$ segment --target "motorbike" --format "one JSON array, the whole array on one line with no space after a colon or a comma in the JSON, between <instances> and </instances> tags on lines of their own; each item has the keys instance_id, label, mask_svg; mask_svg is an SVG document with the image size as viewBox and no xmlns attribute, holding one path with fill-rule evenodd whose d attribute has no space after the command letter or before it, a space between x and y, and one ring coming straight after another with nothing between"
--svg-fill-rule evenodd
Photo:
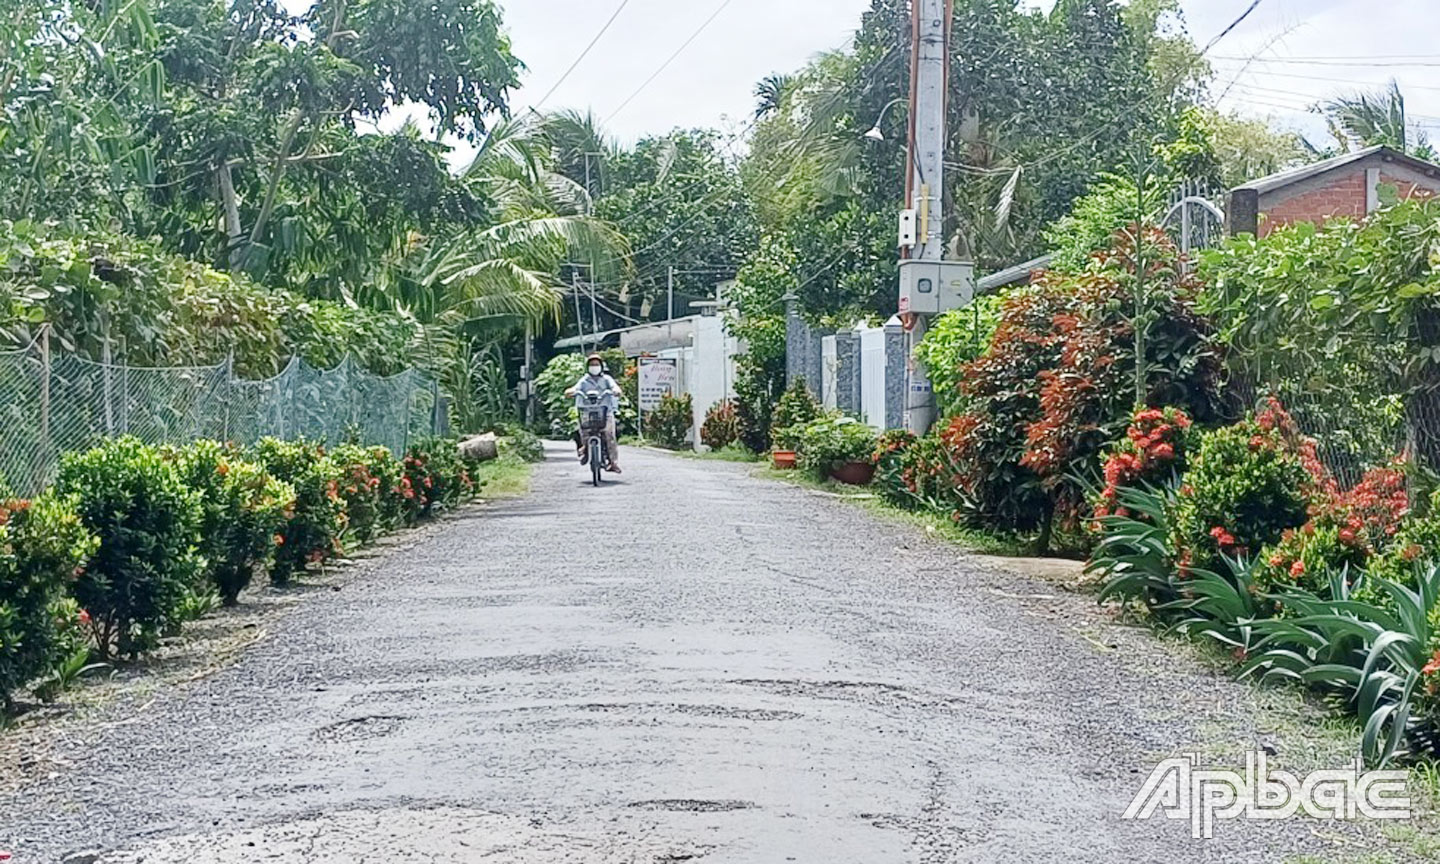
<instances>
[{"instance_id":1,"label":"motorbike","mask_svg":"<svg viewBox=\"0 0 1440 864\"><path fill-rule=\"evenodd\" d=\"M593 392L581 397L579 406L580 429L587 461L592 473L592 482L595 487L601 485L603 468L608 462L608 453L605 444L605 432L609 419L609 407L601 403L601 394Z\"/></svg>"}]
</instances>

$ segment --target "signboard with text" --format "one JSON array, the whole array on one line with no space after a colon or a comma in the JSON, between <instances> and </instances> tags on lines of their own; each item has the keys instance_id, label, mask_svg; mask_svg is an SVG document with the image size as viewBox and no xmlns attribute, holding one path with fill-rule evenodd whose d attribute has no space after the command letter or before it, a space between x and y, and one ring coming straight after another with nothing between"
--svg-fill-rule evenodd
<instances>
[{"instance_id":1,"label":"signboard with text","mask_svg":"<svg viewBox=\"0 0 1440 864\"><path fill-rule=\"evenodd\" d=\"M678 361L673 358L664 358L642 357L639 361L639 373L638 390L639 408L643 411L652 411L658 408L663 395L675 395L678 382Z\"/></svg>"}]
</instances>

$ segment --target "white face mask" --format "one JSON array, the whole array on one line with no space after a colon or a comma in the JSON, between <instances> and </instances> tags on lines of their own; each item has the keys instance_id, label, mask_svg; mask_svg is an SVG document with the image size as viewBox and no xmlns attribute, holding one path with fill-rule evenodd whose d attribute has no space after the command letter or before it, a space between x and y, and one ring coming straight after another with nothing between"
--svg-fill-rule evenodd
<instances>
[{"instance_id":1,"label":"white face mask","mask_svg":"<svg viewBox=\"0 0 1440 864\"><path fill-rule=\"evenodd\" d=\"M602 367L599 365L589 365L588 370L590 375L598 377L602 371Z\"/></svg>"}]
</instances>

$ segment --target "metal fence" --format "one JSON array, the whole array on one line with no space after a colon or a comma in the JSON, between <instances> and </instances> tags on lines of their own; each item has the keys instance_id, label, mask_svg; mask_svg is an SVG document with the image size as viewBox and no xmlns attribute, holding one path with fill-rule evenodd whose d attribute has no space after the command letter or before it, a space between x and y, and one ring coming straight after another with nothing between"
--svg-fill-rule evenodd
<instances>
[{"instance_id":1,"label":"metal fence","mask_svg":"<svg viewBox=\"0 0 1440 864\"><path fill-rule=\"evenodd\" d=\"M349 439L402 452L412 438L438 430L438 389L430 378L413 369L388 378L369 375L348 358L332 370L314 368L296 357L276 377L256 382L235 377L230 361L215 366L150 368L97 362L54 350L44 334L26 349L0 353L0 479L18 494L33 494L53 481L62 453L88 448L107 437L131 435L151 444L183 444L203 437L249 445L267 436L291 439L302 437L333 444Z\"/></svg>"}]
</instances>

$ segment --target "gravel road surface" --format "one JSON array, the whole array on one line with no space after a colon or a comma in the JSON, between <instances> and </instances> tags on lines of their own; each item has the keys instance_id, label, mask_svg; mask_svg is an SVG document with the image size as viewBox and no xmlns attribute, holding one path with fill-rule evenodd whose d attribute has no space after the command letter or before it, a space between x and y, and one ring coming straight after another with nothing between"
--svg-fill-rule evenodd
<instances>
[{"instance_id":1,"label":"gravel road surface","mask_svg":"<svg viewBox=\"0 0 1440 864\"><path fill-rule=\"evenodd\" d=\"M1110 625L1092 600L968 558L909 524L881 519L850 503L755 476L747 467L628 450L623 480L597 490L559 448L537 470L531 495L454 517L414 548L358 572L342 591L310 597L235 665L188 687L167 689L142 716L65 743L74 767L0 802L0 844L20 862L55 861L78 850L100 850L102 863L357 862L866 862L1281 862L1315 840L1309 824L1224 823L1214 841L1194 841L1180 820L1122 821L1121 814L1157 760L1218 737L1234 743L1252 735L1247 689L1202 670L1142 630Z\"/></svg>"}]
</instances>

